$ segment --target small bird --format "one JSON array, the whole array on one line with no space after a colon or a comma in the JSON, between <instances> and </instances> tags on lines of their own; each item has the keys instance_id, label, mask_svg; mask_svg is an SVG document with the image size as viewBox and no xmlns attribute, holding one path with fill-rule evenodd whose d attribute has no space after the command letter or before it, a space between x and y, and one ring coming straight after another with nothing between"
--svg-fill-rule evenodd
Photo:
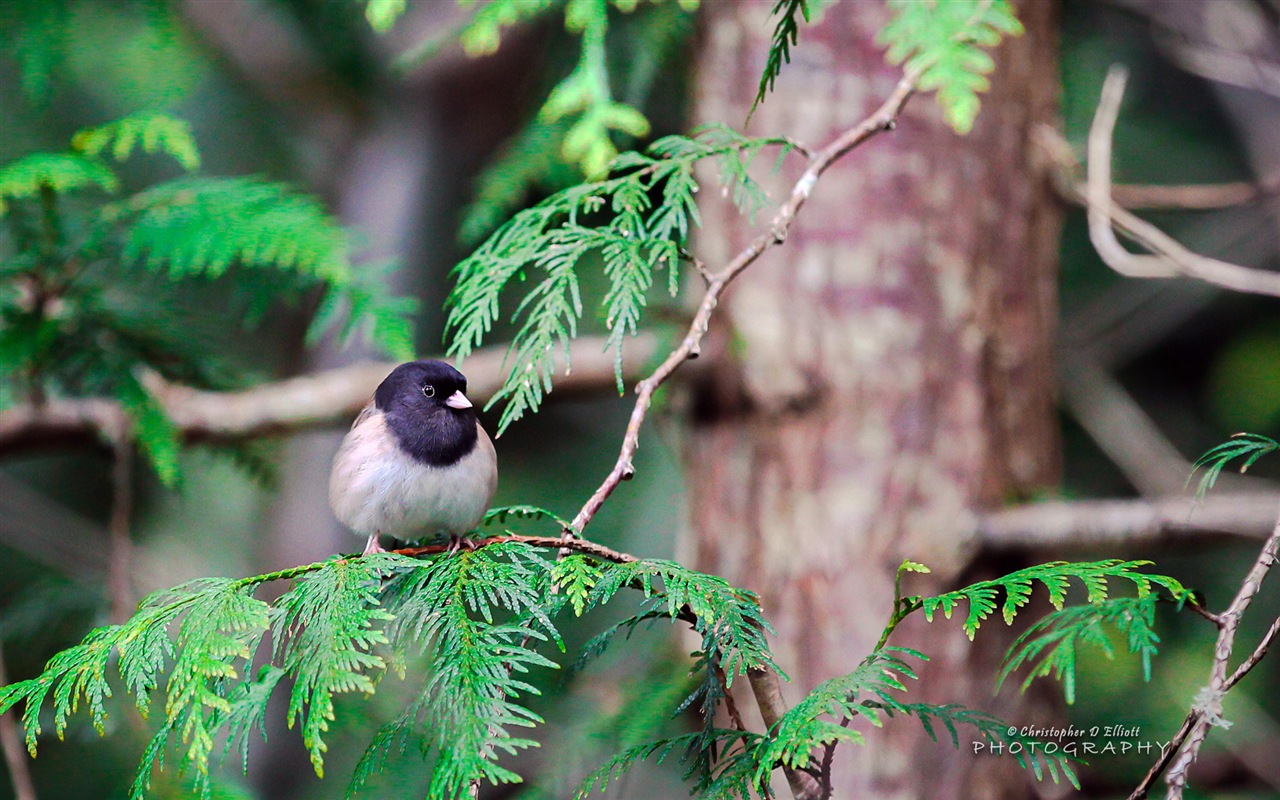
<instances>
[{"instance_id":1,"label":"small bird","mask_svg":"<svg viewBox=\"0 0 1280 800\"><path fill-rule=\"evenodd\" d=\"M330 478L329 500L336 517L355 533L368 537L364 553L385 552L378 540L381 534L408 541L446 534L456 549L465 534L479 525L497 486L496 454L491 439L478 423L475 410L466 395L466 378L450 364L435 360L420 360L399 365L379 385L372 400L357 417L335 456Z\"/></svg>"}]
</instances>

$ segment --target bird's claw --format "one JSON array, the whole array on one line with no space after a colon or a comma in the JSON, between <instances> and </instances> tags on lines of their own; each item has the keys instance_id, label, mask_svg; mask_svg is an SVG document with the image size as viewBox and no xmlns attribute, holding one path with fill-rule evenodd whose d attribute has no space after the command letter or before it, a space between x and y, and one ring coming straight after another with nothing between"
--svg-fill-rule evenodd
<instances>
[{"instance_id":1,"label":"bird's claw","mask_svg":"<svg viewBox=\"0 0 1280 800\"><path fill-rule=\"evenodd\" d=\"M469 551L473 551L477 549L476 543L472 540L464 536L450 535L450 543L446 552L449 555L453 555L463 549Z\"/></svg>"}]
</instances>

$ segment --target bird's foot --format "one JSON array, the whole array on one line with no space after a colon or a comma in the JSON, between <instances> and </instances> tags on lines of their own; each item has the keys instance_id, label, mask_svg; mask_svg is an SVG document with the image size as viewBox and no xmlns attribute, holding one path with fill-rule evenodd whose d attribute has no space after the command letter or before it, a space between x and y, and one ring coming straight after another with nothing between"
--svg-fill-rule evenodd
<instances>
[{"instance_id":1,"label":"bird's foot","mask_svg":"<svg viewBox=\"0 0 1280 800\"><path fill-rule=\"evenodd\" d=\"M454 535L450 535L450 542L447 551L447 555L453 555L461 550L474 551L477 547L476 543L472 540L464 536Z\"/></svg>"},{"instance_id":2,"label":"bird's foot","mask_svg":"<svg viewBox=\"0 0 1280 800\"><path fill-rule=\"evenodd\" d=\"M368 555L377 553L388 552L379 544L378 537L375 533L374 535L369 536L365 547L363 551L362 555Z\"/></svg>"}]
</instances>

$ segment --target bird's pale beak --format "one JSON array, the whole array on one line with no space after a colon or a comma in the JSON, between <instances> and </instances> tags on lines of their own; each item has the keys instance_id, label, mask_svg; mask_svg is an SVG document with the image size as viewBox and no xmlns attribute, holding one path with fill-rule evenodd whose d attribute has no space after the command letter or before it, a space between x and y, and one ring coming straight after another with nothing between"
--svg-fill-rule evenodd
<instances>
[{"instance_id":1,"label":"bird's pale beak","mask_svg":"<svg viewBox=\"0 0 1280 800\"><path fill-rule=\"evenodd\" d=\"M462 391L457 390L445 400L445 405L455 409L463 409L472 408L472 404Z\"/></svg>"}]
</instances>

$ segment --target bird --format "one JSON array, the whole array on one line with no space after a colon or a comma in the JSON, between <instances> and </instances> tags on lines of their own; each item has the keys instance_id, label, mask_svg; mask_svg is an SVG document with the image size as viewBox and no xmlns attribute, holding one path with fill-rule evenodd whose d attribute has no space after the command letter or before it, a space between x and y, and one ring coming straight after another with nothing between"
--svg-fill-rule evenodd
<instances>
[{"instance_id":1,"label":"bird","mask_svg":"<svg viewBox=\"0 0 1280 800\"><path fill-rule=\"evenodd\" d=\"M378 386L371 400L358 415L334 457L329 484L329 503L337 519L358 535L367 537L364 555L386 551L379 543L380 535L411 541L447 534L452 551L467 542L464 535L479 525L496 490L498 477L496 453L492 441L478 421L476 411L466 394L467 380L456 368L440 360L419 360L398 365Z\"/></svg>"}]
</instances>

